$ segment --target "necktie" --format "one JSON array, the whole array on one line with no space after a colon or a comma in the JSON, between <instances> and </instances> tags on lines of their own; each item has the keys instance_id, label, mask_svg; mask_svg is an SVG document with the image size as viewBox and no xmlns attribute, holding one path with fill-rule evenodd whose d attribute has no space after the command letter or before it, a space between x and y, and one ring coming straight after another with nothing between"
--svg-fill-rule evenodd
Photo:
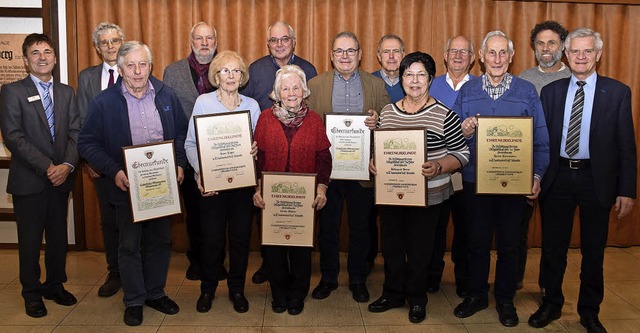
<instances>
[{"instance_id":1,"label":"necktie","mask_svg":"<svg viewBox=\"0 0 640 333\"><path fill-rule=\"evenodd\" d=\"M54 110L53 103L52 99L50 95L50 88L52 84L51 82L46 83L44 82L38 82L44 90L43 106L45 111L45 115L47 119L48 124L50 133L53 139L55 139L54 130Z\"/></svg>"},{"instance_id":2,"label":"necktie","mask_svg":"<svg viewBox=\"0 0 640 333\"><path fill-rule=\"evenodd\" d=\"M114 79L114 71L113 69L109 69L109 76L108 87L112 87L115 84Z\"/></svg>"},{"instance_id":3,"label":"necktie","mask_svg":"<svg viewBox=\"0 0 640 333\"><path fill-rule=\"evenodd\" d=\"M570 158L577 154L579 150L580 134L581 123L584 104L584 90L583 86L587 83L584 81L578 81L576 82L579 87L576 92L570 116L569 125L566 141L565 147L565 151Z\"/></svg>"}]
</instances>

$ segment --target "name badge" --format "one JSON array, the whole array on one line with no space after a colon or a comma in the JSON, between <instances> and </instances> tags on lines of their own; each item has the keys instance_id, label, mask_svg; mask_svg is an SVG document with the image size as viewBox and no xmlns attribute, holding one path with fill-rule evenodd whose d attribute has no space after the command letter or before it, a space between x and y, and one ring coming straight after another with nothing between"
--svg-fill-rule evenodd
<instances>
[{"instance_id":1,"label":"name badge","mask_svg":"<svg viewBox=\"0 0 640 333\"><path fill-rule=\"evenodd\" d=\"M40 96L39 95L36 95L28 97L28 102L32 102L41 100Z\"/></svg>"}]
</instances>

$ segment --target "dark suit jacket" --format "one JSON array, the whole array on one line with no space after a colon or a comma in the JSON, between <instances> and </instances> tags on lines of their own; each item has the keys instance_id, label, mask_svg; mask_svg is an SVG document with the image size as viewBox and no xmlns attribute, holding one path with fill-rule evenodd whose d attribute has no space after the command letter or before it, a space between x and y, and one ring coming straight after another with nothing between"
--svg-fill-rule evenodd
<instances>
[{"instance_id":1,"label":"dark suit jacket","mask_svg":"<svg viewBox=\"0 0 640 333\"><path fill-rule=\"evenodd\" d=\"M30 102L29 97L38 96L38 90L29 76L22 80L3 85L0 92L0 124L5 143L12 155L7 187L7 192L16 195L28 195L41 192L50 181L47 177L46 172L50 164L58 165L66 162L76 166L78 161L78 154L76 147L80 124L73 88L54 81L53 92L55 123L55 141L52 140L41 99ZM59 188L61 190L71 190L73 178L71 174Z\"/></svg>"},{"instance_id":2,"label":"dark suit jacket","mask_svg":"<svg viewBox=\"0 0 640 333\"><path fill-rule=\"evenodd\" d=\"M598 199L602 205L607 206L613 205L617 196L636 198L637 174L637 163L636 148L632 115L631 110L631 92L629 87L620 82L604 76L598 76L597 80L592 112L589 143L589 151L594 184ZM549 133L550 149L550 164L543 179L541 199L553 184L554 178L558 170L563 120L568 86L571 78L567 78L550 83L542 89L541 99Z\"/></svg>"},{"instance_id":3,"label":"dark suit jacket","mask_svg":"<svg viewBox=\"0 0 640 333\"><path fill-rule=\"evenodd\" d=\"M191 70L187 59L185 58L170 64L165 68L163 76L163 82L174 90L179 100L187 120L189 120L193 111L195 102L199 95L195 84L191 74Z\"/></svg>"},{"instance_id":4,"label":"dark suit jacket","mask_svg":"<svg viewBox=\"0 0 640 333\"><path fill-rule=\"evenodd\" d=\"M103 64L101 64L87 68L80 72L78 80L77 101L81 124L83 124L88 112L88 107L92 99L102 91L101 86L101 79Z\"/></svg>"}]
</instances>

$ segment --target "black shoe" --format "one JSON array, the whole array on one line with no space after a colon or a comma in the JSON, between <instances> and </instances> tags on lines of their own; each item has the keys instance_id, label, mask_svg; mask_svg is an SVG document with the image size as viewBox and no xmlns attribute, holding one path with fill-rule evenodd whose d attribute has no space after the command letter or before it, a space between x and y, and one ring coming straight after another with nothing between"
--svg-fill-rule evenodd
<instances>
[{"instance_id":1,"label":"black shoe","mask_svg":"<svg viewBox=\"0 0 640 333\"><path fill-rule=\"evenodd\" d=\"M289 302L288 309L287 309L289 314L292 315L298 315L303 312L304 306L304 302L301 300L294 299Z\"/></svg>"},{"instance_id":2,"label":"black shoe","mask_svg":"<svg viewBox=\"0 0 640 333\"><path fill-rule=\"evenodd\" d=\"M541 328L545 327L552 321L561 318L561 310L555 307L548 304L543 303L534 314L531 315L528 321L529 325L535 328Z\"/></svg>"},{"instance_id":3,"label":"black shoe","mask_svg":"<svg viewBox=\"0 0 640 333\"><path fill-rule=\"evenodd\" d=\"M43 296L45 299L52 300L56 303L60 305L66 306L70 306L76 304L78 300L74 297L75 296L63 288L62 288L56 292L55 293Z\"/></svg>"},{"instance_id":4,"label":"black shoe","mask_svg":"<svg viewBox=\"0 0 640 333\"><path fill-rule=\"evenodd\" d=\"M368 305L368 309L370 312L379 313L384 312L390 309L400 307L404 305L404 301L399 302L395 302L384 296L382 296L372 303Z\"/></svg>"},{"instance_id":5,"label":"black shoe","mask_svg":"<svg viewBox=\"0 0 640 333\"><path fill-rule=\"evenodd\" d=\"M222 281L226 279L227 279L228 275L228 271L227 270L224 266L225 265L221 265L220 269L219 270L218 281Z\"/></svg>"},{"instance_id":6,"label":"black shoe","mask_svg":"<svg viewBox=\"0 0 640 333\"><path fill-rule=\"evenodd\" d=\"M119 276L115 276L109 275L104 284L100 287L98 291L98 295L101 297L109 297L117 293L118 291L121 287L122 286L121 281Z\"/></svg>"},{"instance_id":7,"label":"black shoe","mask_svg":"<svg viewBox=\"0 0 640 333\"><path fill-rule=\"evenodd\" d=\"M200 269L198 265L196 264L190 264L186 272L186 278L189 280L195 281L200 280Z\"/></svg>"},{"instance_id":8,"label":"black shoe","mask_svg":"<svg viewBox=\"0 0 640 333\"><path fill-rule=\"evenodd\" d=\"M212 301L214 298L214 294L212 293L201 293L200 297L198 299L196 304L196 308L197 312L204 313L208 312L211 309L212 305Z\"/></svg>"},{"instance_id":9,"label":"black shoe","mask_svg":"<svg viewBox=\"0 0 640 333\"><path fill-rule=\"evenodd\" d=\"M427 279L427 285L426 292L430 294L433 294L439 291L440 289L440 279L436 277L432 277Z\"/></svg>"},{"instance_id":10,"label":"black shoe","mask_svg":"<svg viewBox=\"0 0 640 333\"><path fill-rule=\"evenodd\" d=\"M454 315L459 318L464 318L469 317L475 314L475 313L488 307L488 302L487 298L479 297L466 297L454 310Z\"/></svg>"},{"instance_id":11,"label":"black shoe","mask_svg":"<svg viewBox=\"0 0 640 333\"><path fill-rule=\"evenodd\" d=\"M516 290L520 290L523 289L523 280L519 280L516 285Z\"/></svg>"},{"instance_id":12,"label":"black shoe","mask_svg":"<svg viewBox=\"0 0 640 333\"><path fill-rule=\"evenodd\" d=\"M238 292L240 293L237 293L229 294L229 298L233 303L234 310L239 313L244 313L248 311L249 309L249 305L248 301L244 295L245 294Z\"/></svg>"},{"instance_id":13,"label":"black shoe","mask_svg":"<svg viewBox=\"0 0 640 333\"><path fill-rule=\"evenodd\" d=\"M268 276L264 261L263 262L258 270L253 274L252 278L252 282L255 284L261 284L267 281L268 280Z\"/></svg>"},{"instance_id":14,"label":"black shoe","mask_svg":"<svg viewBox=\"0 0 640 333\"><path fill-rule=\"evenodd\" d=\"M331 292L336 289L337 289L338 285L321 281L317 287L312 291L312 298L317 299L324 299L330 296Z\"/></svg>"},{"instance_id":15,"label":"black shoe","mask_svg":"<svg viewBox=\"0 0 640 333\"><path fill-rule=\"evenodd\" d=\"M25 311L27 315L34 318L38 318L43 317L47 315L47 310L42 300L39 300L35 301L25 301Z\"/></svg>"},{"instance_id":16,"label":"black shoe","mask_svg":"<svg viewBox=\"0 0 640 333\"><path fill-rule=\"evenodd\" d=\"M598 316L597 314L593 314L591 315L581 316L580 320L580 324L587 329L587 333L607 333L607 331L599 320Z\"/></svg>"},{"instance_id":17,"label":"black shoe","mask_svg":"<svg viewBox=\"0 0 640 333\"><path fill-rule=\"evenodd\" d=\"M496 309L498 313L501 324L506 327L513 327L518 325L519 319L517 314L516 309L512 303L504 303L500 304L496 304Z\"/></svg>"},{"instance_id":18,"label":"black shoe","mask_svg":"<svg viewBox=\"0 0 640 333\"><path fill-rule=\"evenodd\" d=\"M370 297L370 296L365 283L358 283L356 284L350 284L349 288L352 292L352 296L355 301L358 302L368 302Z\"/></svg>"},{"instance_id":19,"label":"black shoe","mask_svg":"<svg viewBox=\"0 0 640 333\"><path fill-rule=\"evenodd\" d=\"M439 291L440 289L439 285L435 285L431 286L427 286L426 292L430 294L433 294Z\"/></svg>"},{"instance_id":20,"label":"black shoe","mask_svg":"<svg viewBox=\"0 0 640 333\"><path fill-rule=\"evenodd\" d=\"M457 296L461 298L465 298L468 297L468 292L467 283L461 280L456 280L456 292Z\"/></svg>"},{"instance_id":21,"label":"black shoe","mask_svg":"<svg viewBox=\"0 0 640 333\"><path fill-rule=\"evenodd\" d=\"M419 323L423 321L426 317L426 307L423 305L412 305L410 308L408 316L409 317L409 321L413 323Z\"/></svg>"},{"instance_id":22,"label":"black shoe","mask_svg":"<svg viewBox=\"0 0 640 333\"><path fill-rule=\"evenodd\" d=\"M272 302L272 311L275 313L282 313L288 309L288 307L287 305L274 302Z\"/></svg>"},{"instance_id":23,"label":"black shoe","mask_svg":"<svg viewBox=\"0 0 640 333\"><path fill-rule=\"evenodd\" d=\"M131 307L126 307L124 314L124 323L129 326L140 326L143 320L143 307L141 306L129 306Z\"/></svg>"},{"instance_id":24,"label":"black shoe","mask_svg":"<svg viewBox=\"0 0 640 333\"><path fill-rule=\"evenodd\" d=\"M179 306L172 300L168 296L164 296L160 298L153 300L146 300L145 303L148 306L156 310L166 314L171 315L175 314L179 312Z\"/></svg>"}]
</instances>

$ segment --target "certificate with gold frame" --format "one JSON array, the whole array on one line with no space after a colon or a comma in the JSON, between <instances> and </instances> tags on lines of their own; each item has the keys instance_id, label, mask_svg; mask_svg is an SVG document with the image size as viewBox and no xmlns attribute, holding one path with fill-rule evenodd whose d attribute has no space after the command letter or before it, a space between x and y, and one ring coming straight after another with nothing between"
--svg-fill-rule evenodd
<instances>
[{"instance_id":1,"label":"certificate with gold frame","mask_svg":"<svg viewBox=\"0 0 640 333\"><path fill-rule=\"evenodd\" d=\"M200 171L200 180L205 192L229 190L239 188L256 186L256 173L255 160L251 154L252 138L251 120L249 111L228 112L194 116L194 124Z\"/></svg>"},{"instance_id":2,"label":"certificate with gold frame","mask_svg":"<svg viewBox=\"0 0 640 333\"><path fill-rule=\"evenodd\" d=\"M133 221L135 223L181 213L175 154L173 140L157 143L122 147L124 157L125 169L130 185L129 192Z\"/></svg>"},{"instance_id":3,"label":"certificate with gold frame","mask_svg":"<svg viewBox=\"0 0 640 333\"><path fill-rule=\"evenodd\" d=\"M364 122L369 115L365 114L336 113L325 113L325 123L326 133L331 145L330 150L332 157L332 166L331 179L354 180L370 181L370 174L368 169L371 147L371 132Z\"/></svg>"},{"instance_id":4,"label":"certificate with gold frame","mask_svg":"<svg viewBox=\"0 0 640 333\"><path fill-rule=\"evenodd\" d=\"M422 175L422 164L426 161L427 151L427 143L426 130L422 128L403 128L401 129L375 129L374 134L374 161L376 169L375 184L375 204L380 205L410 206L427 207L427 178Z\"/></svg>"},{"instance_id":5,"label":"certificate with gold frame","mask_svg":"<svg viewBox=\"0 0 640 333\"><path fill-rule=\"evenodd\" d=\"M270 245L312 247L313 243L315 211L313 204L316 193L316 174L262 172L262 194L265 206L262 212L262 245Z\"/></svg>"},{"instance_id":6,"label":"certificate with gold frame","mask_svg":"<svg viewBox=\"0 0 640 333\"><path fill-rule=\"evenodd\" d=\"M476 130L476 194L521 195L530 195L533 185L533 117L511 117L477 116L478 126Z\"/></svg>"}]
</instances>

